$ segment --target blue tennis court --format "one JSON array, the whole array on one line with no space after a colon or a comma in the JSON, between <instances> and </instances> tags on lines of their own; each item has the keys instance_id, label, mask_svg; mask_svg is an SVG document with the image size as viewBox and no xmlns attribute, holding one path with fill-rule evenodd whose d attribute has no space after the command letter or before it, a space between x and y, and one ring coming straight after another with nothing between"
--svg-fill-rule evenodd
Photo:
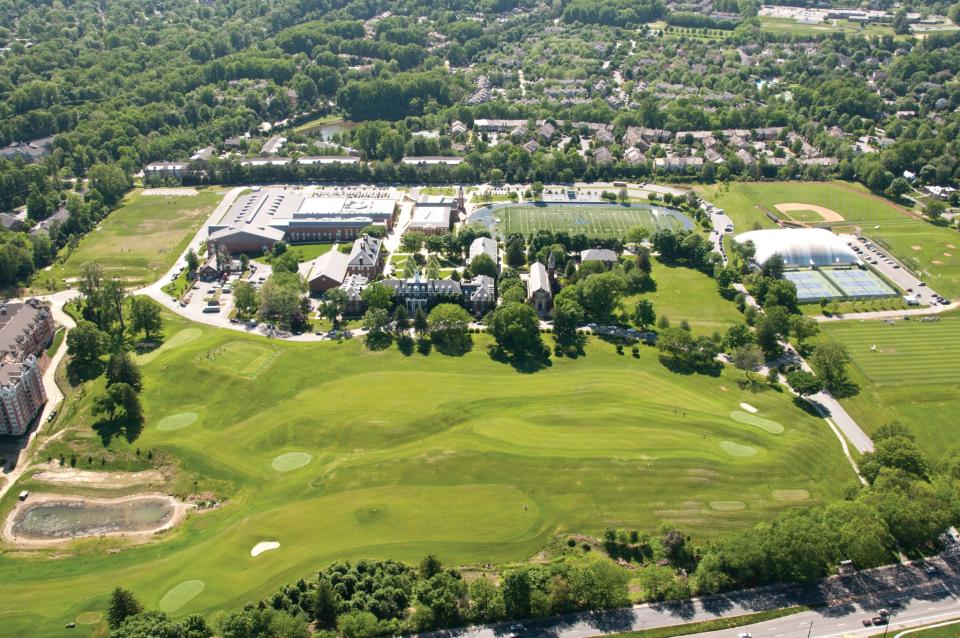
<instances>
[{"instance_id":1,"label":"blue tennis court","mask_svg":"<svg viewBox=\"0 0 960 638\"><path fill-rule=\"evenodd\" d=\"M899 294L894 290L872 271L855 269L828 269L823 271L824 275L838 288L843 292L845 297L852 299L868 299L895 296Z\"/></svg>"},{"instance_id":2,"label":"blue tennis court","mask_svg":"<svg viewBox=\"0 0 960 638\"><path fill-rule=\"evenodd\" d=\"M802 303L806 302L817 301L821 299L839 299L843 297L843 293L833 287L830 283L820 272L813 270L805 270L801 271L786 271L783 277L796 285L798 301Z\"/></svg>"}]
</instances>

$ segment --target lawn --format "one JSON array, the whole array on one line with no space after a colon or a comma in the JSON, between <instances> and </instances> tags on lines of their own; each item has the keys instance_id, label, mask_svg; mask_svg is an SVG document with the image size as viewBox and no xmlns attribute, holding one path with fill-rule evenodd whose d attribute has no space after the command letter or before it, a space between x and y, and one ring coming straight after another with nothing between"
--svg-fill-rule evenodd
<instances>
[{"instance_id":1,"label":"lawn","mask_svg":"<svg viewBox=\"0 0 960 638\"><path fill-rule=\"evenodd\" d=\"M564 231L572 235L582 233L592 237L609 237L624 238L631 227L644 226L652 232L660 228L678 229L682 226L675 218L655 214L647 205L622 205L600 206L561 204L563 205L509 206L496 210L495 214L501 218L500 229L505 236L516 232L527 236L538 230Z\"/></svg>"},{"instance_id":2,"label":"lawn","mask_svg":"<svg viewBox=\"0 0 960 638\"><path fill-rule=\"evenodd\" d=\"M845 321L820 324L824 336L845 344L853 358L851 377L860 387L859 395L844 400L844 404L856 421L868 431L896 419L912 428L922 449L933 459L956 446L960 436L960 388L957 384L960 355L960 314L942 315L940 322L923 322L918 319L887 324L880 321Z\"/></svg>"},{"instance_id":3,"label":"lawn","mask_svg":"<svg viewBox=\"0 0 960 638\"><path fill-rule=\"evenodd\" d=\"M835 229L849 231L859 227L861 233L893 252L901 262L921 277L936 291L950 298L960 298L960 234L948 228L937 226L916 217L906 210L883 198L872 195L860 185L838 181L825 183L803 182L735 183L696 187L702 197L724 209L733 221L737 234L758 227L773 228L777 226L764 213L768 211L780 215L774 206L786 203L802 203L825 207L840 214L846 221L829 224ZM791 216L804 214L792 212Z\"/></svg>"},{"instance_id":4,"label":"lawn","mask_svg":"<svg viewBox=\"0 0 960 638\"><path fill-rule=\"evenodd\" d=\"M783 18L768 16L759 16L761 27L763 31L775 34L787 34L807 36L835 33L842 33L866 37L875 36L894 36L892 26L873 24L865 26L845 20L834 20L828 23L809 24L799 23L791 18Z\"/></svg>"},{"instance_id":5,"label":"lawn","mask_svg":"<svg viewBox=\"0 0 960 638\"><path fill-rule=\"evenodd\" d=\"M646 298L652 301L658 318L664 316L668 317L673 325L678 325L682 319L686 319L696 334L709 334L716 330L722 333L733 324L742 323L743 318L732 301L725 300L718 293L716 282L713 278L699 271L687 268L666 266L654 259L652 275L657 287L655 291L626 297L621 304L623 312L629 316L639 299Z\"/></svg>"},{"instance_id":6,"label":"lawn","mask_svg":"<svg viewBox=\"0 0 960 638\"><path fill-rule=\"evenodd\" d=\"M145 196L138 188L127 195L122 206L111 214L81 240L77 248L62 262L56 263L51 269L38 271L33 283L34 287L45 287L48 280L53 279L61 290L64 286L64 279L70 281L78 277L82 264L95 261L102 265L106 274L120 276L130 287L152 283L171 267L223 196L222 192L214 190L201 190L197 196ZM65 248L61 253L61 258L68 255Z\"/></svg>"},{"instance_id":7,"label":"lawn","mask_svg":"<svg viewBox=\"0 0 960 638\"><path fill-rule=\"evenodd\" d=\"M925 629L919 629L908 634L912 638L960 638L960 623L954 622L953 624L937 627L933 627Z\"/></svg>"},{"instance_id":8,"label":"lawn","mask_svg":"<svg viewBox=\"0 0 960 638\"><path fill-rule=\"evenodd\" d=\"M593 340L579 359L557 359L541 373L521 374L486 355L487 337L477 336L473 351L461 357L366 351L360 339L338 343L284 343L189 323L166 315L167 344L142 359L146 424L135 443L114 439L110 447L116 454L142 450L179 459L178 475L169 490L180 494L212 491L228 499L221 510L191 516L184 525L150 544L108 553L122 541L92 540L53 552L0 554L1 622L10 635L61 635L63 625L83 613L102 611L115 584L131 588L149 609L178 603L173 616L242 606L335 560L387 557L414 562L430 551L449 564L522 560L536 554L557 532L599 534L607 527L654 529L664 520L702 540L763 521L799 501L812 504L836 498L853 474L825 423L797 409L786 395L772 391L753 393L739 389L740 372L725 371L717 377L669 373L657 360L655 350L643 348L639 358L617 354L613 345ZM98 380L83 399L74 422L79 428L56 444L100 446L89 428L91 398L103 390ZM741 401L756 407L759 415L786 427L779 435L738 419ZM251 547L264 540L280 542L280 549L252 559ZM39 493L42 486L27 479L22 487ZM6 512L16 499L13 492L1 503ZM91 636L92 626L82 625L74 633Z\"/></svg>"}]
</instances>

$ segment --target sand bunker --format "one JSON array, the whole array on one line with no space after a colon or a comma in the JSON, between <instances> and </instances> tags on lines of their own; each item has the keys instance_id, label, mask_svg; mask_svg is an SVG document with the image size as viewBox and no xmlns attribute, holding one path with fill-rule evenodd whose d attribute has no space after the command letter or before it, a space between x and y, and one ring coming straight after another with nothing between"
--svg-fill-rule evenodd
<instances>
[{"instance_id":1,"label":"sand bunker","mask_svg":"<svg viewBox=\"0 0 960 638\"><path fill-rule=\"evenodd\" d=\"M760 417L741 411L731 411L730 418L736 422L753 426L758 427L771 434L780 434L784 431L784 427L778 422Z\"/></svg>"},{"instance_id":2,"label":"sand bunker","mask_svg":"<svg viewBox=\"0 0 960 638\"><path fill-rule=\"evenodd\" d=\"M152 188L146 189L141 193L145 196L181 197L186 196L191 197L200 194L194 188L176 187L167 187L165 188Z\"/></svg>"},{"instance_id":3,"label":"sand bunker","mask_svg":"<svg viewBox=\"0 0 960 638\"><path fill-rule=\"evenodd\" d=\"M794 203L775 204L775 208L782 213L789 215L790 212L801 211L811 211L819 215L827 222L841 222L846 220L840 214L830 209L820 206L810 204Z\"/></svg>"},{"instance_id":4,"label":"sand bunker","mask_svg":"<svg viewBox=\"0 0 960 638\"><path fill-rule=\"evenodd\" d=\"M168 416L162 419L156 426L158 430L165 431L171 431L180 429L188 426L195 422L198 418L197 412L185 412Z\"/></svg>"},{"instance_id":5,"label":"sand bunker","mask_svg":"<svg viewBox=\"0 0 960 638\"><path fill-rule=\"evenodd\" d=\"M746 504L741 501L712 501L708 504L710 508L717 511L740 511L746 509Z\"/></svg>"},{"instance_id":6,"label":"sand bunker","mask_svg":"<svg viewBox=\"0 0 960 638\"><path fill-rule=\"evenodd\" d=\"M742 402L739 404L742 409L750 413L756 413L759 411L755 407L747 403Z\"/></svg>"},{"instance_id":7,"label":"sand bunker","mask_svg":"<svg viewBox=\"0 0 960 638\"><path fill-rule=\"evenodd\" d=\"M810 496L809 490L803 489L789 489L787 490L774 490L772 493L774 499L778 501L787 502L795 502L807 500Z\"/></svg>"},{"instance_id":8,"label":"sand bunker","mask_svg":"<svg viewBox=\"0 0 960 638\"><path fill-rule=\"evenodd\" d=\"M98 623L102 620L103 616L102 612L90 611L80 613L76 616L75 621L78 625L93 625Z\"/></svg>"},{"instance_id":9,"label":"sand bunker","mask_svg":"<svg viewBox=\"0 0 960 638\"><path fill-rule=\"evenodd\" d=\"M311 462L312 457L309 453L297 452L292 452L275 457L271 464L272 469L278 472L288 472L304 466Z\"/></svg>"},{"instance_id":10,"label":"sand bunker","mask_svg":"<svg viewBox=\"0 0 960 638\"><path fill-rule=\"evenodd\" d=\"M204 581L200 580L189 580L181 583L172 588L163 596L158 605L160 610L167 613L171 613L179 609L188 602L202 592L205 587Z\"/></svg>"},{"instance_id":11,"label":"sand bunker","mask_svg":"<svg viewBox=\"0 0 960 638\"><path fill-rule=\"evenodd\" d=\"M742 458L751 457L757 454L757 450L753 447L740 444L725 440L720 443L720 446L723 451L732 456Z\"/></svg>"},{"instance_id":12,"label":"sand bunker","mask_svg":"<svg viewBox=\"0 0 960 638\"><path fill-rule=\"evenodd\" d=\"M924 248L920 245L912 245L911 248L915 251L920 251Z\"/></svg>"},{"instance_id":13,"label":"sand bunker","mask_svg":"<svg viewBox=\"0 0 960 638\"><path fill-rule=\"evenodd\" d=\"M280 547L280 543L275 541L266 541L257 543L251 550L250 553L251 557L256 557L265 552L277 549Z\"/></svg>"}]
</instances>

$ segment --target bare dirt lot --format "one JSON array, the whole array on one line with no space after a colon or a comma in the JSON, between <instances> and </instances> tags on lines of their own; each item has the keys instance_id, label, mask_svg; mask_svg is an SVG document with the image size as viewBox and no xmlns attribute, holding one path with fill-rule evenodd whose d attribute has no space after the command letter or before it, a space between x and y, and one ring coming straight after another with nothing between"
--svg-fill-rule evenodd
<instances>
[{"instance_id":1,"label":"bare dirt lot","mask_svg":"<svg viewBox=\"0 0 960 638\"><path fill-rule=\"evenodd\" d=\"M56 462L40 466L42 470L33 475L33 480L58 485L81 486L102 489L119 489L147 485L165 483L166 477L158 470L148 470L137 472L106 472L83 470L61 467Z\"/></svg>"}]
</instances>

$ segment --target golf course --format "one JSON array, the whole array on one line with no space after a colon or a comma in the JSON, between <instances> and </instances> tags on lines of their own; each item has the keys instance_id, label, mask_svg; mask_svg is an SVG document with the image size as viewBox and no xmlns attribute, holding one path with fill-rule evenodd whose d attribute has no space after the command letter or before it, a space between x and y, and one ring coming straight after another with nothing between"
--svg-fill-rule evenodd
<instances>
[{"instance_id":1,"label":"golf course","mask_svg":"<svg viewBox=\"0 0 960 638\"><path fill-rule=\"evenodd\" d=\"M4 549L0 557L0 594L6 599L0 619L9 635L59 635L65 623L78 622L76 635L94 635L105 626L100 618L114 585L129 588L147 606L176 616L239 607L336 561L368 557L415 561L431 551L448 564L522 561L539 552L557 533L601 534L606 527L654 530L666 521L701 541L766 520L787 508L833 500L854 476L825 422L802 411L783 392L740 390L741 373L726 369L717 376L672 374L658 360L655 349L643 347L636 358L596 339L588 343L584 357L553 359L550 368L526 375L488 357L489 338L474 334L474 350L461 357L366 350L359 339L337 343L284 343L200 325L164 314L166 345L141 358L146 423L134 442L114 436L108 447L116 455L137 450L138 468L149 467L146 451L175 470L167 490L179 496L212 493L222 507L190 513L183 523L141 545L117 538L84 539L49 550ZM86 455L101 446L90 405L104 383L100 378L79 398L74 427L55 444L80 456L79 470L87 467ZM28 477L21 486L39 494L50 487ZM17 497L11 492L1 504L7 513Z\"/></svg>"}]
</instances>

